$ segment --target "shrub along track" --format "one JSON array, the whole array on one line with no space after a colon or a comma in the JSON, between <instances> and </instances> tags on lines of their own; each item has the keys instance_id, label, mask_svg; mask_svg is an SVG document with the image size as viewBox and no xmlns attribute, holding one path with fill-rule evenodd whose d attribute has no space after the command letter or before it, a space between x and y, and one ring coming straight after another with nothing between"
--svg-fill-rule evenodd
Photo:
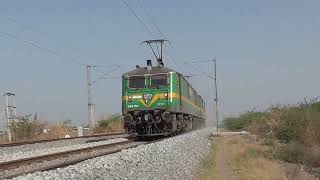
<instances>
[{"instance_id":1,"label":"shrub along track","mask_svg":"<svg viewBox=\"0 0 320 180\"><path fill-rule=\"evenodd\" d=\"M38 171L44 171L58 168L66 166L73 164L93 158L118 152L124 149L133 148L143 144L147 144L162 140L161 140L147 141L137 141L131 140L109 144L73 150L51 154L29 158L22 159L16 160L0 163L0 179L6 179L15 177L23 174L32 173Z\"/></svg>"}]
</instances>

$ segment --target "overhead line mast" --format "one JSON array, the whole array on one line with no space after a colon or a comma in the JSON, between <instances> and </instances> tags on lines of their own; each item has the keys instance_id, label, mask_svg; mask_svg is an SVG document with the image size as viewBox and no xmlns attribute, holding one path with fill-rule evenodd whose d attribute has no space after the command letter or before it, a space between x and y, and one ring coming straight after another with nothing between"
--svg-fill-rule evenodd
<instances>
[{"instance_id":1,"label":"overhead line mast","mask_svg":"<svg viewBox=\"0 0 320 180\"><path fill-rule=\"evenodd\" d=\"M93 132L93 128L95 127L94 110L94 105L92 101L92 85L91 74L91 70L92 66L91 65L87 65L86 68L87 85L88 101L88 114L89 130L91 135Z\"/></svg>"},{"instance_id":2,"label":"overhead line mast","mask_svg":"<svg viewBox=\"0 0 320 180\"><path fill-rule=\"evenodd\" d=\"M12 140L12 136L11 127L12 122L16 121L17 117L16 104L16 98L15 94L11 93L6 93L4 94L6 101L6 107L5 112L7 120L7 126L8 140L11 144Z\"/></svg>"},{"instance_id":3,"label":"overhead line mast","mask_svg":"<svg viewBox=\"0 0 320 180\"><path fill-rule=\"evenodd\" d=\"M216 123L216 131L219 132L219 118L218 101L218 96L217 79L217 72L216 59L214 58L213 60L209 60L195 61L189 62L192 63L204 63L213 62L214 66L213 68L214 68L213 76L210 75L206 73L202 72L200 73L203 75L204 75L213 80L215 90L214 94L215 92L214 98L215 108L213 109L215 113ZM194 66L193 68L195 68Z\"/></svg>"},{"instance_id":4,"label":"overhead line mast","mask_svg":"<svg viewBox=\"0 0 320 180\"><path fill-rule=\"evenodd\" d=\"M215 106L216 108L215 107L216 121L216 131L219 132L219 122L218 107L218 95L217 84L217 80L216 65L216 59L213 60L214 64L214 76L215 92L215 97L214 102L215 100Z\"/></svg>"},{"instance_id":5,"label":"overhead line mast","mask_svg":"<svg viewBox=\"0 0 320 180\"><path fill-rule=\"evenodd\" d=\"M86 82L87 87L88 109L88 119L90 135L94 133L94 129L97 125L97 123L95 119L95 106L94 101L92 95L93 86L98 80L102 79L106 79L106 76L110 76L109 74L115 71L121 67L119 66L117 66L113 69L109 71L104 73L99 77L95 80L92 79L92 72L93 68L102 67L109 67L107 66L100 66L90 65L86 65L86 78L87 84Z\"/></svg>"}]
</instances>

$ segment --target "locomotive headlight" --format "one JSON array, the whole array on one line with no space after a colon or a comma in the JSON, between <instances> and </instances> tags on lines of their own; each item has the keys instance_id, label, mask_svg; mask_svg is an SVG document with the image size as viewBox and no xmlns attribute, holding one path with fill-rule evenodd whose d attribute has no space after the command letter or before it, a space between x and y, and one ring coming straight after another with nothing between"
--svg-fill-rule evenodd
<instances>
[{"instance_id":1,"label":"locomotive headlight","mask_svg":"<svg viewBox=\"0 0 320 180\"><path fill-rule=\"evenodd\" d=\"M128 102L131 102L132 100L132 96L129 96L128 98Z\"/></svg>"},{"instance_id":2,"label":"locomotive headlight","mask_svg":"<svg viewBox=\"0 0 320 180\"><path fill-rule=\"evenodd\" d=\"M165 99L168 99L168 93L165 93L164 95Z\"/></svg>"}]
</instances>

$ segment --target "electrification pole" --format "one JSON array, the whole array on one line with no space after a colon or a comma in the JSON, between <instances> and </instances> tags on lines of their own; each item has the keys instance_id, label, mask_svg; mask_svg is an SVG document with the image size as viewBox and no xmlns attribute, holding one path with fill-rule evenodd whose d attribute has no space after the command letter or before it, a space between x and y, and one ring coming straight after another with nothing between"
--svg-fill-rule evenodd
<instances>
[{"instance_id":1,"label":"electrification pole","mask_svg":"<svg viewBox=\"0 0 320 180\"><path fill-rule=\"evenodd\" d=\"M5 133L7 130L7 126L4 124L8 124L3 121L3 117L5 114L5 110L2 110L2 107L0 110L0 132L1 130L0 136L1 136L0 140L4 140L5 134Z\"/></svg>"},{"instance_id":2,"label":"electrification pole","mask_svg":"<svg viewBox=\"0 0 320 180\"><path fill-rule=\"evenodd\" d=\"M97 124L95 120L95 106L94 101L92 97L93 86L97 81L98 80L105 79L109 79L105 76L110 76L112 79L112 75L111 77L110 74L120 68L120 65L103 66L93 65L86 65L86 78L87 84L86 82L87 87L88 105L88 119L90 135L91 134L95 133L93 131ZM114 67L113 69L107 72L102 72L102 75L95 80L92 80L92 72L94 69L95 68L105 68L107 67Z\"/></svg>"},{"instance_id":3,"label":"electrification pole","mask_svg":"<svg viewBox=\"0 0 320 180\"><path fill-rule=\"evenodd\" d=\"M219 126L218 107L218 97L217 84L217 80L216 65L216 59L213 60L214 64L214 78L215 92L215 96L214 100L215 102L215 106L216 122L216 131L219 132L219 128L218 130Z\"/></svg>"},{"instance_id":4,"label":"electrification pole","mask_svg":"<svg viewBox=\"0 0 320 180\"><path fill-rule=\"evenodd\" d=\"M204 72L200 73L203 75L204 75L213 80L215 90L214 101L215 107L213 107L213 109L215 113L216 119L216 131L219 132L219 122L218 105L218 99L217 76L217 72L216 59L212 59L214 60L210 60L194 61L190 62L193 63L204 63L213 62L214 67L213 67L214 69L213 76ZM197 69L200 70L201 72L201 69ZM194 66L193 68L195 68Z\"/></svg>"},{"instance_id":5,"label":"electrification pole","mask_svg":"<svg viewBox=\"0 0 320 180\"><path fill-rule=\"evenodd\" d=\"M94 105L92 101L92 86L93 84L91 78L91 70L92 66L91 65L87 65L86 68L87 84L88 101L88 114L89 130L91 135L93 132L93 128L95 127L94 110Z\"/></svg>"},{"instance_id":6,"label":"electrification pole","mask_svg":"<svg viewBox=\"0 0 320 180\"><path fill-rule=\"evenodd\" d=\"M17 116L16 107L16 101L15 94L11 93L6 93L4 94L6 101L6 107L5 112L7 120L7 126L8 140L11 144L12 138L12 136L11 127L10 127L12 122L16 120Z\"/></svg>"}]
</instances>

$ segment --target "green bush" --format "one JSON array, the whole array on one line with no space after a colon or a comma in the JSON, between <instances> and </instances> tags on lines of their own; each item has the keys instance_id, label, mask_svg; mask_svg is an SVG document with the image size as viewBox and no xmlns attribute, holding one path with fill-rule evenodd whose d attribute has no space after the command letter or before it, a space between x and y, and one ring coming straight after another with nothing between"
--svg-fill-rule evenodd
<instances>
[{"instance_id":1,"label":"green bush","mask_svg":"<svg viewBox=\"0 0 320 180\"><path fill-rule=\"evenodd\" d=\"M304 161L306 152L303 145L295 142L291 142L285 146L280 150L279 157L277 157L287 162L292 163L297 163L302 164Z\"/></svg>"},{"instance_id":2,"label":"green bush","mask_svg":"<svg viewBox=\"0 0 320 180\"><path fill-rule=\"evenodd\" d=\"M21 116L23 117L19 117L10 123L10 129L14 141L21 141L31 139L35 136L41 133L43 127L42 127L43 125L36 120L29 120L29 117L27 116Z\"/></svg>"},{"instance_id":3,"label":"green bush","mask_svg":"<svg viewBox=\"0 0 320 180\"><path fill-rule=\"evenodd\" d=\"M117 115L113 116L107 119L105 119L98 121L98 126L104 128L108 127L110 124L117 123L121 123L122 121L122 117L120 115Z\"/></svg>"},{"instance_id":4,"label":"green bush","mask_svg":"<svg viewBox=\"0 0 320 180\"><path fill-rule=\"evenodd\" d=\"M243 113L238 117L228 118L224 120L224 128L234 131L241 130L248 130L253 133L259 135L264 141L262 143L271 147L274 146L276 141L283 144L277 153L278 158L288 162L299 163L307 163L320 161L320 136L320 101L316 98L309 100L305 100L297 105L285 106L278 105L272 107L265 111L260 112L254 111L250 111ZM312 153L310 153L312 149Z\"/></svg>"},{"instance_id":5,"label":"green bush","mask_svg":"<svg viewBox=\"0 0 320 180\"><path fill-rule=\"evenodd\" d=\"M226 128L233 131L238 130L240 130L244 128L245 126L245 121L241 120L243 119L233 118L226 118L223 123L225 128Z\"/></svg>"},{"instance_id":6,"label":"green bush","mask_svg":"<svg viewBox=\"0 0 320 180\"><path fill-rule=\"evenodd\" d=\"M238 117L232 118L228 118L224 119L224 127L228 129L233 131L240 130L248 130L246 129L250 126L249 125L256 121L263 118L266 114L267 113L255 111L248 111L244 113L243 113Z\"/></svg>"},{"instance_id":7,"label":"green bush","mask_svg":"<svg viewBox=\"0 0 320 180\"><path fill-rule=\"evenodd\" d=\"M289 142L293 140L302 140L303 136L303 134L308 123L308 120L306 116L306 109L299 107L291 107L287 108L284 108L280 117L279 121L279 125L275 130L275 134L278 139L282 142L288 143Z\"/></svg>"}]
</instances>

